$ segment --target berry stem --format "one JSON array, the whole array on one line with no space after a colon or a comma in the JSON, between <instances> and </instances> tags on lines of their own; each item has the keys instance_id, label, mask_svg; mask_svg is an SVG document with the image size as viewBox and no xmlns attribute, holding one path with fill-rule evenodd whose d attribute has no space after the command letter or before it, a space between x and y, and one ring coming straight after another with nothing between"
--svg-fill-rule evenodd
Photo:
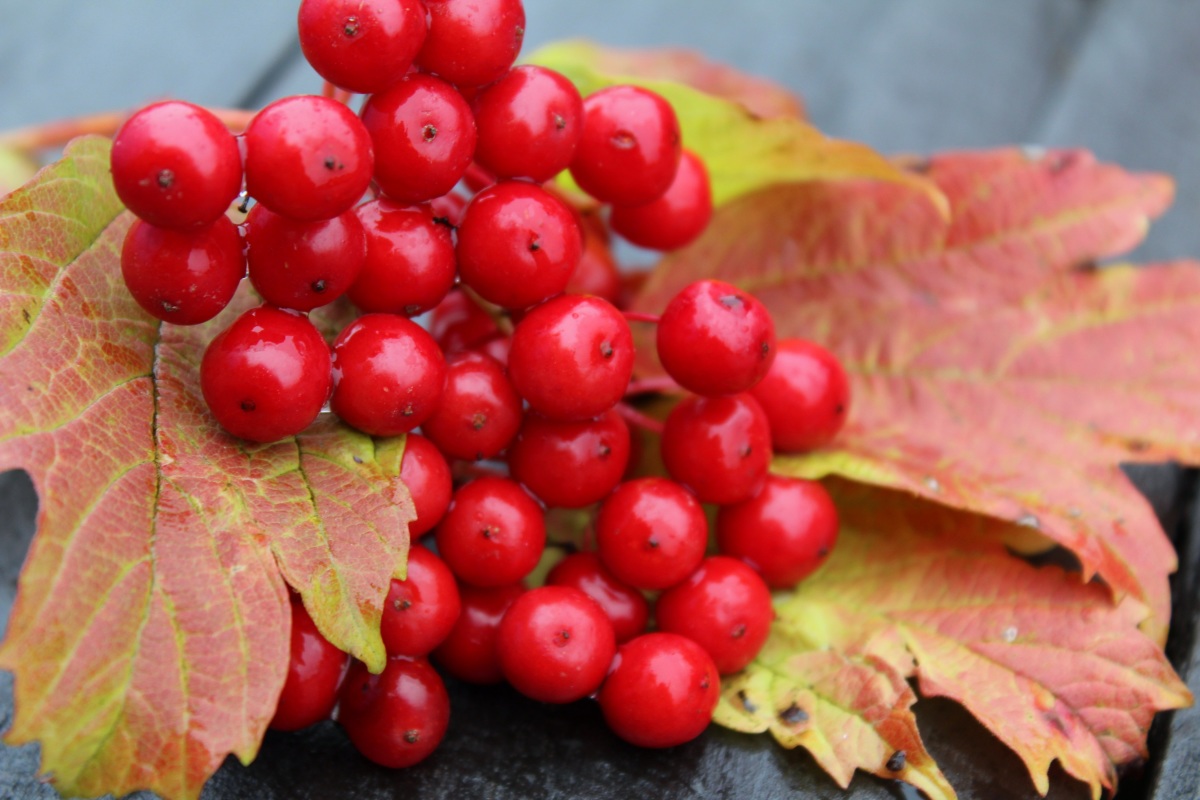
<instances>
[{"instance_id":1,"label":"berry stem","mask_svg":"<svg viewBox=\"0 0 1200 800\"><path fill-rule=\"evenodd\" d=\"M628 322L644 322L653 324L657 324L660 320L660 316L648 313L626 310L621 312Z\"/></svg>"},{"instance_id":2,"label":"berry stem","mask_svg":"<svg viewBox=\"0 0 1200 800\"><path fill-rule=\"evenodd\" d=\"M28 153L62 147L74 138L90 134L112 136L130 115L128 111L114 111L53 121L15 129L0 133L0 148ZM232 132L240 133L249 123L255 112L241 109L208 109Z\"/></svg>"},{"instance_id":3,"label":"berry stem","mask_svg":"<svg viewBox=\"0 0 1200 800\"><path fill-rule=\"evenodd\" d=\"M484 300L472 289L464 284L460 284L460 288L464 293L468 297L493 320L502 334L506 336L512 336L514 327L511 317L498 307Z\"/></svg>"},{"instance_id":4,"label":"berry stem","mask_svg":"<svg viewBox=\"0 0 1200 800\"><path fill-rule=\"evenodd\" d=\"M665 427L663 422L647 415L626 403L622 402L615 406L616 412L628 423L651 433L661 436Z\"/></svg>"},{"instance_id":5,"label":"berry stem","mask_svg":"<svg viewBox=\"0 0 1200 800\"><path fill-rule=\"evenodd\" d=\"M669 377L665 376L631 380L625 392L625 398L643 394L660 393L677 393L683 391L679 384Z\"/></svg>"}]
</instances>

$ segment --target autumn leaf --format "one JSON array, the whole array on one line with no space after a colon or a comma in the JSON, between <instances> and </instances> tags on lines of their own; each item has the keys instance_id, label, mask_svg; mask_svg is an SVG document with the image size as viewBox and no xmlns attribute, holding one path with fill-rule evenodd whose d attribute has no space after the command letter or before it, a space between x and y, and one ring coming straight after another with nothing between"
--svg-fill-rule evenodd
<instances>
[{"instance_id":1,"label":"autumn leaf","mask_svg":"<svg viewBox=\"0 0 1200 800\"><path fill-rule=\"evenodd\" d=\"M705 235L693 246L668 258L650 278L636 307L659 310L682 285L701 276L725 279L757 293L774 315L779 335L812 338L836 351L851 375L853 401L848 425L828 450L776 461L778 470L810 477L839 475L1019 523L1071 549L1082 562L1084 580L1097 573L1121 596L1129 593L1152 608L1146 630L1163 638L1170 609L1168 578L1176 559L1150 507L1118 468L1119 462L1175 459L1200 463L1200 360L1200 272L1193 264L1093 269L1092 264L1133 247L1171 198L1171 183L1161 176L1131 174L1079 152L1028 153L1005 151L940 156L920 166L952 204L948 221L922 196L899 184L849 182L777 187L747 197L719 211Z\"/></svg>"},{"instance_id":2,"label":"autumn leaf","mask_svg":"<svg viewBox=\"0 0 1200 800\"><path fill-rule=\"evenodd\" d=\"M716 73L678 53L667 52L663 57L609 50L588 42L571 41L544 46L527 59L565 74L585 96L611 85L631 83L655 90L671 103L680 121L684 147L700 155L709 171L714 203L719 205L767 186L803 181L866 178L897 182L926 193L930 201L939 207L943 200L930 184L914 173L903 170L865 145L828 138L794 112L782 108L779 91L760 81L738 76L731 70ZM768 115L759 115L758 108L769 107Z\"/></svg>"},{"instance_id":3,"label":"autumn leaf","mask_svg":"<svg viewBox=\"0 0 1200 800\"><path fill-rule=\"evenodd\" d=\"M289 585L299 591L323 634L379 670L386 659L377 628L391 575L402 574L414 508L398 477L404 439L373 440L326 419L296 438L268 445L253 445L227 437L209 418L198 388L198 363L207 340L254 300L244 292L219 319L193 329L159 324L141 311L122 286L118 253L131 217L122 211L108 177L109 142L91 137L71 144L64 159L0 203L0 469L27 469L39 494L38 530L23 569L0 664L15 674L15 717L5 739L11 744L41 741L43 766L63 794L95 795L149 788L168 798L194 798L229 752L248 763L256 753L285 677L289 644Z\"/></svg>"},{"instance_id":4,"label":"autumn leaf","mask_svg":"<svg viewBox=\"0 0 1200 800\"><path fill-rule=\"evenodd\" d=\"M945 696L961 704L1023 760L1039 793L1049 791L1048 769L1053 761L1090 787L1093 797L1116 788L1116 767L1146 755L1146 736L1155 712L1189 705L1191 697L1156 643L1137 628L1147 609L1131 598L1114 605L1103 586L1082 583L1058 567L1033 567L1004 549L1007 523L950 509L897 493L839 481L832 485L843 523L838 545L822 570L776 600L777 619L766 647L746 671L725 679L715 721L739 731L769 732L786 747L803 746L844 787L857 769L909 782L935 799L955 796L920 741L911 707L915 698L905 679L915 677L923 697Z\"/></svg>"}]
</instances>

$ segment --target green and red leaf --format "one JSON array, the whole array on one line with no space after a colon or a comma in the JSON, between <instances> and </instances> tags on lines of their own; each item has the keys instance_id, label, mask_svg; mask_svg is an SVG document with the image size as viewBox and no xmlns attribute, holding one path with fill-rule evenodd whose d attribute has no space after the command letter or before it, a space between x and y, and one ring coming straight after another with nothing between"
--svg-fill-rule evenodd
<instances>
[{"instance_id":1,"label":"green and red leaf","mask_svg":"<svg viewBox=\"0 0 1200 800\"><path fill-rule=\"evenodd\" d=\"M255 301L246 293L215 321L191 329L159 324L139 309L122 286L118 253L129 222L112 190L105 139L74 142L64 159L0 203L0 468L29 470L39 495L38 533L30 549L0 657L0 666L14 672L16 713L6 739L11 743L41 741L44 766L64 793L89 795L149 788L171 798L197 797L204 782L230 752L246 763L255 755L284 679L289 649L289 585L299 592L320 630L335 643L380 670L386 658L379 635L380 610L393 574L403 574L413 507L398 474L404 439L374 440L329 420L295 438L270 445L250 445L225 435L209 418L199 391L198 364L204 347L219 328Z\"/></svg>"},{"instance_id":2,"label":"green and red leaf","mask_svg":"<svg viewBox=\"0 0 1200 800\"><path fill-rule=\"evenodd\" d=\"M1094 798L1116 786L1116 766L1146 755L1146 735L1155 712L1189 705L1191 697L1154 640L1137 628L1147 609L1131 599L1114 605L1104 587L1084 583L1057 567L1035 567L1007 553L1003 543L1010 534L1008 523L949 509L898 493L842 482L831 483L843 519L841 538L826 566L796 589L776 599L777 619L767 646L746 672L726 679L716 721L738 730L769 731L786 747L804 746L843 787L856 769L907 781L935 798L955 796L921 743L911 706L915 698L904 679L915 677L924 697L945 696L963 705L1025 762L1037 791L1046 793L1051 762L1090 786ZM898 770L892 754L902 749L906 755Z\"/></svg>"}]
</instances>

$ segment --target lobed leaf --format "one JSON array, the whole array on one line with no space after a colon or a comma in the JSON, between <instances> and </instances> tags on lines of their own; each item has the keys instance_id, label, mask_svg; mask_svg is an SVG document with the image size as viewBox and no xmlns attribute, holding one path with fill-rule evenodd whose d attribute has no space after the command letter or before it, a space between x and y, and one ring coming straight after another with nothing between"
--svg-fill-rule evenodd
<instances>
[{"instance_id":1,"label":"lobed leaf","mask_svg":"<svg viewBox=\"0 0 1200 800\"><path fill-rule=\"evenodd\" d=\"M725 71L714 74L701 63L686 63L686 57L672 51L660 58L605 49L588 42L570 41L545 46L530 56L529 61L558 71L572 80L584 96L614 84L636 84L657 92L670 102L679 118L685 147L701 156L709 171L714 203L719 205L768 186L798 182L863 178L891 181L922 191L940 208L942 199L929 183L912 172L900 168L865 145L828 138L780 102L782 91ZM769 109L764 116L757 109L762 107Z\"/></svg>"},{"instance_id":2,"label":"lobed leaf","mask_svg":"<svg viewBox=\"0 0 1200 800\"><path fill-rule=\"evenodd\" d=\"M668 257L648 282L636 306L659 310L682 285L701 277L721 278L755 292L771 310L780 336L798 336L822 342L838 354L852 377L852 409L847 427L827 451L778 460L781 470L809 477L839 475L1020 523L1070 548L1082 561L1085 580L1098 573L1121 596L1129 593L1152 608L1147 630L1163 638L1170 607L1167 576L1175 568L1175 556L1148 504L1118 469L1118 462L1172 459L1200 462L1200 428L1194 424L1194 409L1200 408L1200 273L1193 264L1095 269L1091 265L1134 246L1171 198L1170 181L1098 163L1086 153L1005 151L938 156L921 167L951 203L948 221L923 196L896 184L853 182L777 187L742 199L718 212L708 232L692 247Z\"/></svg>"},{"instance_id":3,"label":"lobed leaf","mask_svg":"<svg viewBox=\"0 0 1200 800\"><path fill-rule=\"evenodd\" d=\"M375 440L327 420L291 440L256 446L227 437L212 421L199 394L198 365L204 346L231 317L256 301L245 291L219 319L190 329L163 325L145 315L129 297L120 277L119 249L130 220L115 197L108 172L109 142L92 137L71 144L64 159L0 203L0 469L28 469L39 494L38 530L22 572L0 663L15 674L15 714L7 742L41 741L43 766L63 793L92 795L148 788L170 798L192 798L230 752L246 763L254 757L284 681L289 649L289 584L299 592L321 630L330 640L380 670L386 658L379 635L380 609L393 574L402 574L414 508L398 476L404 440Z\"/></svg>"},{"instance_id":4,"label":"lobed leaf","mask_svg":"<svg viewBox=\"0 0 1200 800\"><path fill-rule=\"evenodd\" d=\"M916 677L922 695L948 697L961 704L1023 760L1039 793L1049 790L1047 771L1053 761L1089 786L1094 798L1116 787L1116 766L1146 755L1146 734L1156 711L1186 706L1192 699L1155 642L1137 628L1147 609L1131 599L1114 605L1103 587L1082 583L1057 567L1034 567L1004 550L1008 524L949 509L898 493L842 482L832 482L843 524L838 546L822 570L776 600L777 619L767 646L746 672L726 679L716 721L739 730L768 730L786 746L804 746L844 786L856 768L911 782L933 797L954 796L921 744L912 717L905 678ZM892 758L898 749L906 752L902 762Z\"/></svg>"}]
</instances>

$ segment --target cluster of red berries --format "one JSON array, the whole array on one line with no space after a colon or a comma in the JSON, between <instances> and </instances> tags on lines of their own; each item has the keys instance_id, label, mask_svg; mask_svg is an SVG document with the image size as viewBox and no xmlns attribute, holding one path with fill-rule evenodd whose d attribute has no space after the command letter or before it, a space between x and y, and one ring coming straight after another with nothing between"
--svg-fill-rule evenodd
<instances>
[{"instance_id":1,"label":"cluster of red berries","mask_svg":"<svg viewBox=\"0 0 1200 800\"><path fill-rule=\"evenodd\" d=\"M201 388L214 417L233 436L266 443L303 431L327 404L343 421L375 437L408 434L400 475L416 506L412 538L432 533L435 549L413 544L405 580L392 581L381 629L390 660L382 674L372 675L324 641L298 601L293 604L292 663L273 726L293 730L334 714L359 749L378 763L403 767L426 757L443 737L450 713L445 686L428 659L461 681L508 682L537 701L561 703L596 695L612 730L632 743L661 748L692 739L705 728L718 698L719 676L743 669L761 648L773 617L769 588L791 586L818 566L837 539L837 512L821 484L767 475L773 452L819 448L842 426L849 401L845 373L828 351L800 340L776 341L771 315L756 298L720 281L699 281L680 291L657 321L657 354L671 378L689 392L662 424L661 453L668 477L637 477L629 420L648 421L628 404L635 352L624 301L629 291L609 251L610 229L638 245L672 250L702 233L712 208L704 163L683 150L676 114L660 95L623 85L582 98L566 77L541 67L514 66L526 23L520 0L302 0L298 27L305 56L336 92L368 94L357 116L335 97L292 96L266 106L236 138L209 111L177 100L150 106L134 115L115 136L111 170L120 199L140 217L127 235L120 262L129 291L150 314L173 324L197 324L222 311L246 274L265 304L241 315L211 342L200 365ZM592 551L570 554L533 590L521 584L544 556L547 509L597 506ZM328 344L306 313L344 295L362 313ZM579 209L546 182L564 170L606 209ZM707 557L709 531L703 503L716 504L718 555ZM226 215L239 196L256 202L239 226ZM410 318L431 311L428 329Z\"/></svg>"}]
</instances>

